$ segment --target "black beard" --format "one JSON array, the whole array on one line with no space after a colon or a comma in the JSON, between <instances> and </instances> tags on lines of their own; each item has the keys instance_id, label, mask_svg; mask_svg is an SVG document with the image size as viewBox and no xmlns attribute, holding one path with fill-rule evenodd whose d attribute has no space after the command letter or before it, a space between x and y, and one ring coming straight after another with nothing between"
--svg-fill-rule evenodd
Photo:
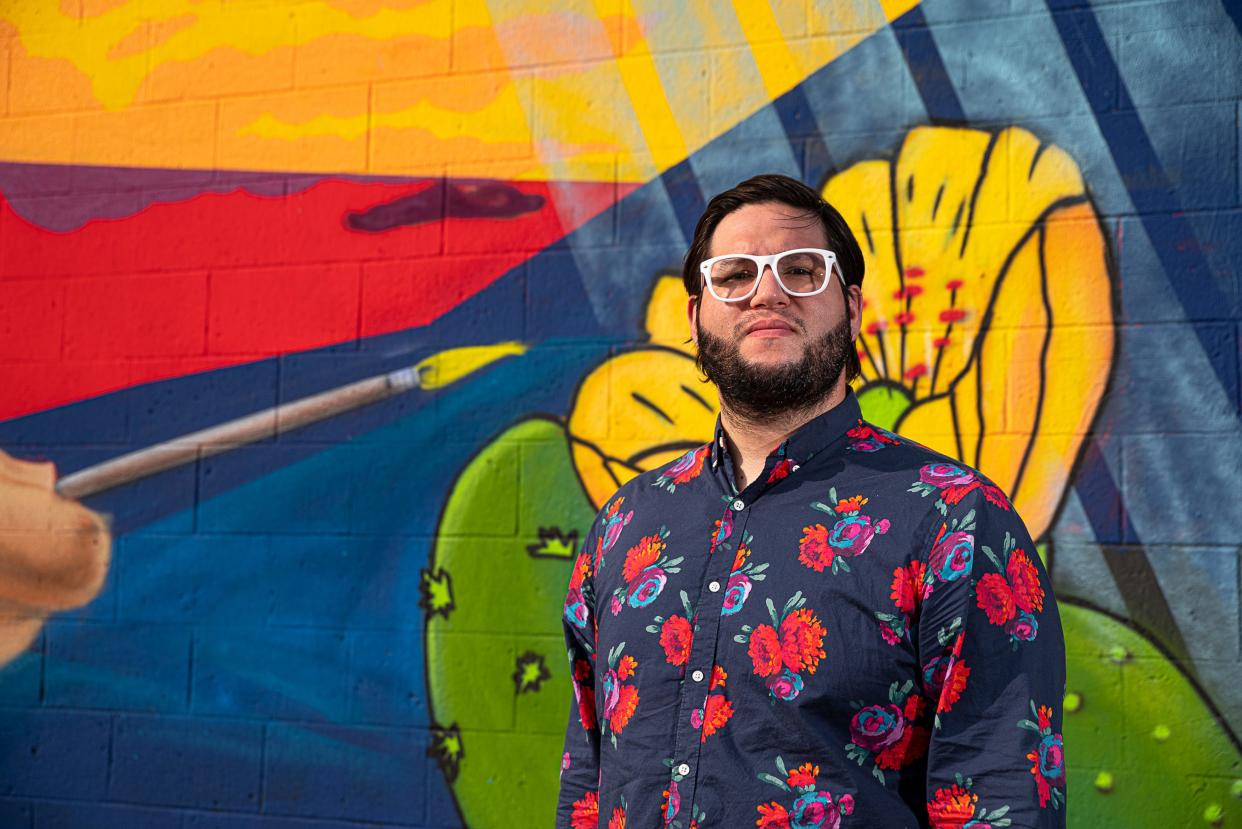
<instances>
[{"instance_id":1,"label":"black beard","mask_svg":"<svg viewBox=\"0 0 1242 829\"><path fill-rule=\"evenodd\" d=\"M813 409L828 397L844 370L851 343L849 318L845 318L806 349L801 358L795 362L776 367L756 366L745 361L736 342L728 342L705 332L696 324L698 339L698 365L708 379L717 386L722 405L740 419L755 422L766 421Z\"/></svg>"}]
</instances>

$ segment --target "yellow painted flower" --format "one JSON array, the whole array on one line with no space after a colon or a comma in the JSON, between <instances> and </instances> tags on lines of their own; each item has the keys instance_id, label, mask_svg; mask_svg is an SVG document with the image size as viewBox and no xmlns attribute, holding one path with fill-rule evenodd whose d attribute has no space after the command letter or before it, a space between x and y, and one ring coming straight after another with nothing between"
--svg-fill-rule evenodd
<instances>
[{"instance_id":1,"label":"yellow painted flower","mask_svg":"<svg viewBox=\"0 0 1242 829\"><path fill-rule=\"evenodd\" d=\"M609 358L585 377L576 394L567 425L575 467L591 502L599 509L621 484L643 471L660 467L712 438L718 407L715 389L704 383L695 365L685 316L686 298L680 277L665 275L656 281L648 307L646 321L649 343Z\"/></svg>"},{"instance_id":2,"label":"yellow painted flower","mask_svg":"<svg viewBox=\"0 0 1242 829\"><path fill-rule=\"evenodd\" d=\"M867 419L978 467L1009 493L1036 539L1048 530L1104 391L1114 355L1112 287L1105 239L1076 164L1065 152L1016 127L997 132L946 127L922 127L909 132L893 160L863 161L832 177L823 187L824 198L838 208L858 235L866 262L859 396Z\"/></svg>"}]
</instances>

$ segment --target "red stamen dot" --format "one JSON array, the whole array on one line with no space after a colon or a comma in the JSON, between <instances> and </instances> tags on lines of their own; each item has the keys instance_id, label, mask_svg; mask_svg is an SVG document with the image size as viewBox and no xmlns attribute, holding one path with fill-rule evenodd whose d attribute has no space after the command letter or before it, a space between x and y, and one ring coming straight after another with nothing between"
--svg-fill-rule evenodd
<instances>
[{"instance_id":1,"label":"red stamen dot","mask_svg":"<svg viewBox=\"0 0 1242 829\"><path fill-rule=\"evenodd\" d=\"M877 334L883 331L887 328L887 323L882 320L870 323L867 327L867 333L871 335Z\"/></svg>"},{"instance_id":2,"label":"red stamen dot","mask_svg":"<svg viewBox=\"0 0 1242 829\"><path fill-rule=\"evenodd\" d=\"M909 298L913 298L923 293L923 288L918 285L910 285L896 291L893 295L894 299L901 300Z\"/></svg>"},{"instance_id":3,"label":"red stamen dot","mask_svg":"<svg viewBox=\"0 0 1242 829\"><path fill-rule=\"evenodd\" d=\"M857 350L857 354L861 362L862 361L867 361L868 357L867 353L860 348Z\"/></svg>"},{"instance_id":4,"label":"red stamen dot","mask_svg":"<svg viewBox=\"0 0 1242 829\"><path fill-rule=\"evenodd\" d=\"M950 291L955 291L960 289L963 285L963 281L959 279L955 279L948 282L946 287Z\"/></svg>"},{"instance_id":5,"label":"red stamen dot","mask_svg":"<svg viewBox=\"0 0 1242 829\"><path fill-rule=\"evenodd\" d=\"M927 372L926 364L920 363L909 368L905 373L904 377L909 380L913 380L925 375Z\"/></svg>"},{"instance_id":6,"label":"red stamen dot","mask_svg":"<svg viewBox=\"0 0 1242 829\"><path fill-rule=\"evenodd\" d=\"M923 268L916 266L912 266L904 269L904 275L909 278L918 278L924 276L925 272Z\"/></svg>"},{"instance_id":7,"label":"red stamen dot","mask_svg":"<svg viewBox=\"0 0 1242 829\"><path fill-rule=\"evenodd\" d=\"M910 312L903 312L895 315L894 320L897 324L902 326L910 324L915 319L915 315Z\"/></svg>"},{"instance_id":8,"label":"red stamen dot","mask_svg":"<svg viewBox=\"0 0 1242 829\"><path fill-rule=\"evenodd\" d=\"M966 309L952 308L941 311L938 318L942 322L957 322L963 320L966 316Z\"/></svg>"},{"instance_id":9,"label":"red stamen dot","mask_svg":"<svg viewBox=\"0 0 1242 829\"><path fill-rule=\"evenodd\" d=\"M951 341L949 337L936 338L938 339L933 340L933 346L937 348L942 348L950 344Z\"/></svg>"}]
</instances>

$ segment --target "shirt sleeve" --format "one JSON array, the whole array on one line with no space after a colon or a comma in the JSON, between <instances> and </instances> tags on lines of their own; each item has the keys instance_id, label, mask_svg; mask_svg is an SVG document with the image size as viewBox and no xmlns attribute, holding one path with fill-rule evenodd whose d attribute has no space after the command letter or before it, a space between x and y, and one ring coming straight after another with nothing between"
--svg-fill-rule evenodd
<instances>
[{"instance_id":1,"label":"shirt sleeve","mask_svg":"<svg viewBox=\"0 0 1242 829\"><path fill-rule=\"evenodd\" d=\"M1047 573L1023 521L1000 489L980 480L971 490L946 496L930 534L918 637L924 692L935 712L928 753L927 788L929 824L933 827L960 827L974 821L996 825L1007 818L1012 829L1065 827L1065 770L1061 729L1065 676L1065 653L1059 615Z\"/></svg>"},{"instance_id":2,"label":"shirt sleeve","mask_svg":"<svg viewBox=\"0 0 1242 829\"><path fill-rule=\"evenodd\" d=\"M595 663L596 625L594 582L595 555L599 544L593 525L575 562L562 614L562 620L569 662L572 694L562 758L556 825L559 829L581 829L596 826L598 817L599 759L600 740L595 699Z\"/></svg>"}]
</instances>

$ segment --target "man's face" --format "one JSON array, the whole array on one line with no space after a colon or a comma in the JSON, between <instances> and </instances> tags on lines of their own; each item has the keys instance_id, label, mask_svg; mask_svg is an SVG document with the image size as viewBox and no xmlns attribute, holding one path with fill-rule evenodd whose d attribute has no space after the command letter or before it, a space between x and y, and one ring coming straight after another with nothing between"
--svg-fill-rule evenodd
<instances>
[{"instance_id":1,"label":"man's face","mask_svg":"<svg viewBox=\"0 0 1242 829\"><path fill-rule=\"evenodd\" d=\"M859 288L848 289L849 311L835 276L823 293L807 297L791 297L780 288L770 268L765 268L754 294L743 302L720 302L704 290L701 302L690 300L689 316L705 373L718 386L724 402L745 416L763 417L814 406L835 389L858 329L861 307ZM782 203L747 204L722 219L713 235L708 257L729 253L770 254L796 248L828 248L825 231L820 220Z\"/></svg>"}]
</instances>

